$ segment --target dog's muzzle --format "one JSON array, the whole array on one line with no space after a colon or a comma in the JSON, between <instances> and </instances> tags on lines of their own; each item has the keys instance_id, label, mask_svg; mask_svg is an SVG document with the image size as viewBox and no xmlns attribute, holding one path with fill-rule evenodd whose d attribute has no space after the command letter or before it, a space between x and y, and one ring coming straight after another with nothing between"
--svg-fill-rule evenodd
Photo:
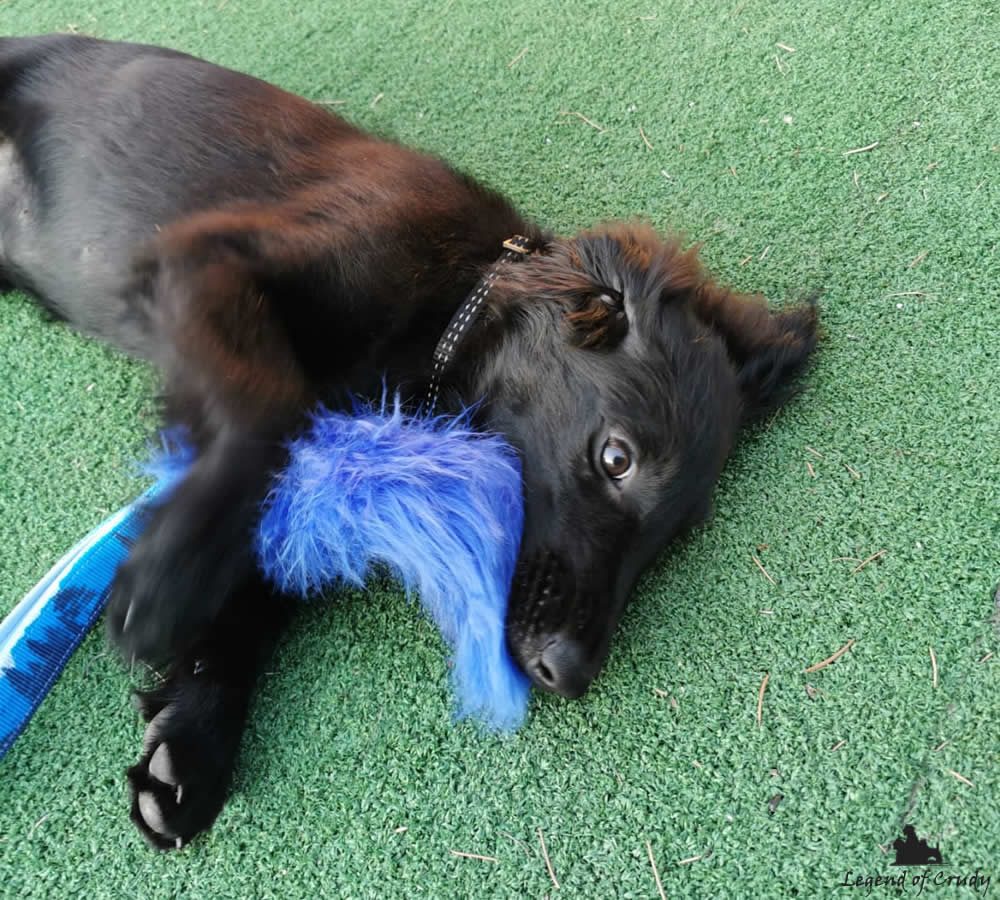
<instances>
[{"instance_id":1,"label":"dog's muzzle","mask_svg":"<svg viewBox=\"0 0 1000 900\"><path fill-rule=\"evenodd\" d=\"M572 699L578 698L584 694L599 671L600 661L595 662L585 641L590 609L576 591L573 575L554 553L540 553L519 563L512 587L508 616L507 637L512 654L535 685L544 690Z\"/></svg>"}]
</instances>

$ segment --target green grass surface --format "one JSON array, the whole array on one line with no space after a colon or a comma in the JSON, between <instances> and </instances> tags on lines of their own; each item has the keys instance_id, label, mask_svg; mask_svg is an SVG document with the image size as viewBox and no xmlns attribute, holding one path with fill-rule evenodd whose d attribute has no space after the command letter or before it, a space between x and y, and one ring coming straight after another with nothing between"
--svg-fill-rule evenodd
<instances>
[{"instance_id":1,"label":"green grass surface","mask_svg":"<svg viewBox=\"0 0 1000 900\"><path fill-rule=\"evenodd\" d=\"M668 896L861 896L837 887L846 874L891 872L882 850L907 820L941 847L953 875L979 868L1000 882L1000 698L997 623L1000 368L996 353L1000 311L1000 129L997 116L1000 21L991 3L906 0L837 5L820 0L518 3L177 0L173 3L0 1L0 33L68 30L168 44L259 75L315 99L346 101L338 109L357 122L441 154L513 196L525 212L560 230L638 213L704 242L704 256L721 277L779 300L822 285L825 340L802 397L744 442L722 478L714 521L667 555L639 589L600 681L582 702L537 697L524 730L502 741L450 723L445 658L437 633L392 588L352 595L303 616L263 679L233 797L213 831L176 856L149 852L128 823L123 769L137 753L142 729L126 698L130 679L98 633L90 636L0 771L0 892L9 897L657 897L646 845L650 843ZM75 540L138 491L130 470L154 424L150 372L47 321L20 295L0 296L0 611L9 608ZM802 671L853 638L857 644L836 663L809 676ZM555 891L539 850L541 828L561 887ZM756 722L758 687L770 672L760 728ZM451 849L496 857L496 864L453 856ZM929 887L924 896L953 896L955 888ZM933 685L929 647L940 669Z\"/></svg>"}]
</instances>

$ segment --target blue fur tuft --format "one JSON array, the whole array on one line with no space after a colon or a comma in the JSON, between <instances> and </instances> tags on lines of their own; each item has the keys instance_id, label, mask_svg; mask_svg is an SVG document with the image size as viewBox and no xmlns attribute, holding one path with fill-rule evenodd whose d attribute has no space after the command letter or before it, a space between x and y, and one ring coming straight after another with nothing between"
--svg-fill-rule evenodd
<instances>
[{"instance_id":1,"label":"blue fur tuft","mask_svg":"<svg viewBox=\"0 0 1000 900\"><path fill-rule=\"evenodd\" d=\"M187 473L196 458L196 452L188 437L186 429L179 425L160 432L160 448L151 448L150 458L141 468L141 473L156 478L158 487L162 490L161 499L165 498Z\"/></svg>"},{"instance_id":2,"label":"blue fur tuft","mask_svg":"<svg viewBox=\"0 0 1000 900\"><path fill-rule=\"evenodd\" d=\"M460 717L473 716L495 730L512 730L523 722L530 689L528 680L509 656L504 635L506 603L517 555L523 516L519 462L514 451L499 437L473 432L466 417L411 417L402 413L398 400L390 408L384 400L380 407L358 405L351 415L319 410L306 434L291 445L288 465L278 474L265 501L257 534L257 554L262 571L282 591L303 596L314 595L342 580L362 586L373 566L383 563L420 602L454 652L453 684ZM173 434L164 441L169 453L152 467L153 474L176 480L194 456Z\"/></svg>"}]
</instances>

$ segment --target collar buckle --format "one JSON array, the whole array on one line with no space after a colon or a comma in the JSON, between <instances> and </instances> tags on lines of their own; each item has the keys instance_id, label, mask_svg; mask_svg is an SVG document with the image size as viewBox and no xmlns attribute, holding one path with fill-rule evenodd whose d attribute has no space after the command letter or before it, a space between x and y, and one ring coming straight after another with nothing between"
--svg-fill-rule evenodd
<instances>
[{"instance_id":1,"label":"collar buckle","mask_svg":"<svg viewBox=\"0 0 1000 900\"><path fill-rule=\"evenodd\" d=\"M514 235L502 242L503 249L525 256L529 255L532 251L531 242L529 238L521 235Z\"/></svg>"}]
</instances>

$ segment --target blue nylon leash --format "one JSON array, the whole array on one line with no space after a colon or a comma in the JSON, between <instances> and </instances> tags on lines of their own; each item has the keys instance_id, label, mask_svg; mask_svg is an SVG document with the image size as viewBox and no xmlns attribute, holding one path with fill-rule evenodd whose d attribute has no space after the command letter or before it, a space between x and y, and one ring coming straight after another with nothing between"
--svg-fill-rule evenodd
<instances>
[{"instance_id":1,"label":"blue nylon leash","mask_svg":"<svg viewBox=\"0 0 1000 900\"><path fill-rule=\"evenodd\" d=\"M104 608L109 596L114 574L142 530L145 510L164 485L159 484L99 525L62 557L0 624L0 759L4 756L25 727Z\"/></svg>"}]
</instances>

